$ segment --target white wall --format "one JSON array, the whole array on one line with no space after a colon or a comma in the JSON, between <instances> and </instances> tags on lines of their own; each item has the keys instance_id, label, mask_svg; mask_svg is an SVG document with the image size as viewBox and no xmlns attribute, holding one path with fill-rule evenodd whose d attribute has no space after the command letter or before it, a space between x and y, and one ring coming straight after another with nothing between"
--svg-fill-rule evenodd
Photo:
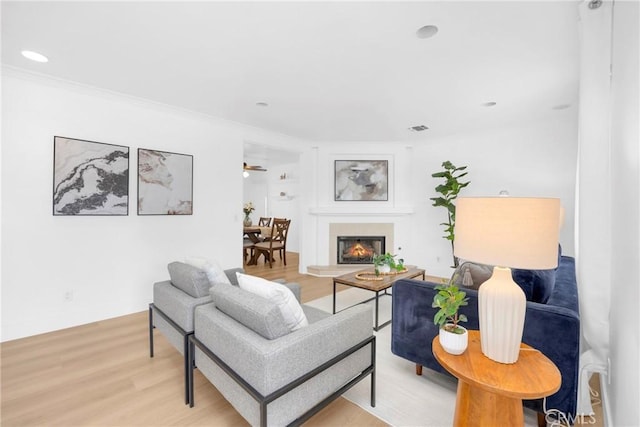
<instances>
[{"instance_id":1,"label":"white wall","mask_svg":"<svg viewBox=\"0 0 640 427\"><path fill-rule=\"evenodd\" d=\"M304 227L301 254L301 271L306 271L306 266L328 264L328 222L395 222L395 252L401 247L405 262L426 268L429 274L447 276L451 274L452 257L450 243L442 238L443 232L440 223L446 220L445 209L432 207L429 198L437 195L434 189L440 182L430 176L441 169L441 163L448 159L458 166L467 165L471 183L460 195L483 196L496 195L505 188L513 196L531 196L560 197L567 213L560 240L565 254L574 255L573 220L577 141L577 115L574 109L559 111L557 120L471 134L460 134L423 143L404 144L322 144L303 156L303 169L307 175L306 198L303 209ZM333 202L333 160L337 158L350 158L356 152L363 159L387 158L390 162L390 200L386 202L353 202L345 206L345 202Z\"/></svg>"},{"instance_id":2,"label":"white wall","mask_svg":"<svg viewBox=\"0 0 640 427\"><path fill-rule=\"evenodd\" d=\"M168 278L166 264L192 254L214 258L225 268L241 265L242 189L241 165L243 141L248 140L270 142L299 143L286 137L193 113L95 89L23 73L18 70L3 68L2 84L2 340L8 340L145 310L152 297L152 283ZM129 216L116 217L52 217L53 140L54 135L130 146ZM190 216L136 216L137 148L148 148L194 155L194 214ZM67 293L72 293L72 301L64 300Z\"/></svg>"},{"instance_id":3,"label":"white wall","mask_svg":"<svg viewBox=\"0 0 640 427\"><path fill-rule=\"evenodd\" d=\"M268 172L254 171L250 171L249 176L243 179L243 205L250 202L254 205L255 211L250 216L252 220L253 224L257 224L259 218L269 216L268 211L268 205L265 200L268 194Z\"/></svg>"},{"instance_id":4,"label":"white wall","mask_svg":"<svg viewBox=\"0 0 640 427\"><path fill-rule=\"evenodd\" d=\"M271 166L267 176L268 182L268 207L269 211L268 216L282 218L286 218L291 220L289 232L287 239L287 251L300 252L300 233L301 229L300 216L300 186L299 163L287 163ZM286 178L282 179L279 177L286 173ZM281 191L285 193L285 196L280 196Z\"/></svg>"},{"instance_id":5,"label":"white wall","mask_svg":"<svg viewBox=\"0 0 640 427\"><path fill-rule=\"evenodd\" d=\"M167 279L166 263L190 254L212 257L225 267L240 265L242 256L240 235L244 184L239 169L244 141L301 151L301 163L286 166L295 199L269 203L269 215L299 217L292 242L300 241L301 271L305 273L307 265L327 263L328 245L324 231L328 222L395 222L395 253L400 246L405 261L425 267L431 274L448 275L452 253L439 225L444 219L444 212L431 206L436 181L430 176L445 159L469 167L471 184L465 195L490 195L507 188L514 195L539 195L561 197L568 214L561 240L565 253L573 254L572 219L576 140L575 114L565 109L555 121L469 135L457 135L425 143L353 144L322 144L313 148L306 142L111 93L4 69L3 79L2 148L2 341L144 310L151 297L152 282ZM125 217L52 217L51 210L53 135L57 135L130 146L130 215ZM138 217L136 213L136 149L140 147L194 154L194 215L181 217ZM333 159L344 158L386 158L390 160L390 200L386 202L333 202ZM279 194L281 183L277 182L282 167L274 168L268 190L270 197ZM67 292L73 292L73 301L64 301ZM350 211L347 221L342 214Z\"/></svg>"},{"instance_id":6,"label":"white wall","mask_svg":"<svg viewBox=\"0 0 640 427\"><path fill-rule=\"evenodd\" d=\"M388 252L399 253L398 248L412 240L412 206L413 200L410 187L405 184L410 181L412 149L403 144L331 143L323 143L301 156L301 215L302 223L300 272L305 272L308 265L326 265L335 264L335 259L330 258L329 223L395 223L394 249L387 247ZM388 201L334 201L334 161L339 159L348 160L388 160ZM404 257L408 264L421 264L417 259ZM403 249L401 255L407 254Z\"/></svg>"},{"instance_id":7,"label":"white wall","mask_svg":"<svg viewBox=\"0 0 640 427\"><path fill-rule=\"evenodd\" d=\"M611 227L612 249L611 306L610 317L610 355L611 361L610 384L604 384L608 389L608 405L611 409L610 420L614 426L640 426L640 409L638 405L640 398L640 336L637 315L640 299L639 285L640 281L640 230L638 222L640 216L639 119L639 42L638 23L640 16L639 2L616 2L614 7L613 34L611 165L612 177L612 222Z\"/></svg>"},{"instance_id":8,"label":"white wall","mask_svg":"<svg viewBox=\"0 0 640 427\"><path fill-rule=\"evenodd\" d=\"M299 242L300 236L300 198L299 163L287 163L269 164L267 160L261 159L254 163L249 164L260 164L268 167L266 172L250 172L250 176L243 180L244 188L244 203L252 202L256 209L251 216L253 224L257 224L260 217L269 217L286 218L291 220L287 241L287 252L299 252L300 248ZM281 179L281 175L286 175L286 179ZM286 196L280 196L281 192L285 192Z\"/></svg>"},{"instance_id":9,"label":"white wall","mask_svg":"<svg viewBox=\"0 0 640 427\"><path fill-rule=\"evenodd\" d=\"M473 134L462 134L441 139L416 150L415 163L417 190L419 205L415 213L420 219L417 231L428 244L422 245L426 265L442 274L448 273L452 260L450 243L441 237L444 233L438 223L447 221L445 209L431 206L430 197L436 197L435 187L443 181L431 177L432 173L441 170L441 163L447 159L457 166L467 165L468 175L464 178L472 183L461 192L460 196L497 196L501 190L507 190L513 197L559 197L565 209L565 222L560 234L560 242L564 254L574 255L573 221L577 140L576 117L574 110L562 112L557 120Z\"/></svg>"}]
</instances>

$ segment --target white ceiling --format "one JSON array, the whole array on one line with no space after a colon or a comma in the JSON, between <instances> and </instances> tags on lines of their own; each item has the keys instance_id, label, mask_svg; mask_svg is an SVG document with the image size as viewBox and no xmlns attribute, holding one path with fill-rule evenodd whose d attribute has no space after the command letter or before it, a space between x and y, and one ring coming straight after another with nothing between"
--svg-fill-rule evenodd
<instances>
[{"instance_id":1,"label":"white ceiling","mask_svg":"<svg viewBox=\"0 0 640 427\"><path fill-rule=\"evenodd\" d=\"M575 112L578 86L578 51L577 2L560 0L531 2L441 1L415 2L99 2L2 2L2 60L4 64L160 102L301 138L318 141L398 141L427 140L439 136L497 126L507 126L530 121L551 119ZM34 63L19 55L24 49L38 51L51 59L47 64ZM425 25L437 25L440 31L431 39L417 39L415 30ZM431 129L420 133L408 132L408 126L424 124ZM562 104L572 104L569 109L560 110L552 108ZM481 106L490 100L498 103L492 108ZM268 102L268 107L258 107L255 102Z\"/></svg>"}]
</instances>

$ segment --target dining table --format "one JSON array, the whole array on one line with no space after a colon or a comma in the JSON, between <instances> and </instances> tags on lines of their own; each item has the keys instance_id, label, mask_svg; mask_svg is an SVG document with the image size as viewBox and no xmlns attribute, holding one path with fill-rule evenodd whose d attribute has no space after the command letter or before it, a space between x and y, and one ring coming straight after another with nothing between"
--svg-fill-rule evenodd
<instances>
[{"instance_id":1,"label":"dining table","mask_svg":"<svg viewBox=\"0 0 640 427\"><path fill-rule=\"evenodd\" d=\"M248 237L254 244L260 242L261 228L256 226L244 226L243 229L243 235Z\"/></svg>"},{"instance_id":2,"label":"dining table","mask_svg":"<svg viewBox=\"0 0 640 427\"><path fill-rule=\"evenodd\" d=\"M271 227L255 226L243 226L243 236L245 236L254 244L262 242L269 238L271 235ZM257 265L257 252L253 250L250 252L252 253L251 258L247 263L247 265Z\"/></svg>"}]
</instances>

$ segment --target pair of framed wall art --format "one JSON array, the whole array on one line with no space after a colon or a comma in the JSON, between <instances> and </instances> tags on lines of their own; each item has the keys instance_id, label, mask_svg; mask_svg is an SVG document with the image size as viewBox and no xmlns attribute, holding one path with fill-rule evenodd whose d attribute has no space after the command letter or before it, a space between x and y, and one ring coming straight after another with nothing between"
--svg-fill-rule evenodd
<instances>
[{"instance_id":1,"label":"pair of framed wall art","mask_svg":"<svg viewBox=\"0 0 640 427\"><path fill-rule=\"evenodd\" d=\"M129 215L129 147L64 137L54 136L53 216L86 215ZM138 148L138 198L137 211L138 215L193 215L193 155Z\"/></svg>"}]
</instances>

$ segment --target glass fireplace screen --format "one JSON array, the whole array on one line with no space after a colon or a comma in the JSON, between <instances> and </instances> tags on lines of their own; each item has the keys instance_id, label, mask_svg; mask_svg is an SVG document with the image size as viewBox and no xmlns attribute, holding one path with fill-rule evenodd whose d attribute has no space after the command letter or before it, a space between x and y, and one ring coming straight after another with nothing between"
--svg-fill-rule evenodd
<instances>
[{"instance_id":1,"label":"glass fireplace screen","mask_svg":"<svg viewBox=\"0 0 640 427\"><path fill-rule=\"evenodd\" d=\"M337 236L337 264L372 264L374 255L385 253L385 236Z\"/></svg>"}]
</instances>

